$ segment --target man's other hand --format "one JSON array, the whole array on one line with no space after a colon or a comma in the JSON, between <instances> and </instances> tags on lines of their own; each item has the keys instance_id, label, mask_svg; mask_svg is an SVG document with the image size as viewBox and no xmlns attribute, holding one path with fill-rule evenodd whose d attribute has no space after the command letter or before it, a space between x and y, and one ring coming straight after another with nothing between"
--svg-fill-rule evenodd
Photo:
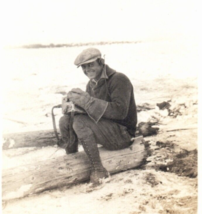
<instances>
[{"instance_id":1,"label":"man's other hand","mask_svg":"<svg viewBox=\"0 0 202 214\"><path fill-rule=\"evenodd\" d=\"M72 103L68 102L67 101L67 97L63 97L62 100L62 113L65 114L66 114L71 111L72 107Z\"/></svg>"},{"instance_id":2,"label":"man's other hand","mask_svg":"<svg viewBox=\"0 0 202 214\"><path fill-rule=\"evenodd\" d=\"M68 91L67 98L68 100L72 101L72 102L80 107L83 107L81 108L86 109L86 106L90 99L90 95L86 92L85 92L82 90L78 88L74 88L76 89L72 89L69 93Z\"/></svg>"}]
</instances>

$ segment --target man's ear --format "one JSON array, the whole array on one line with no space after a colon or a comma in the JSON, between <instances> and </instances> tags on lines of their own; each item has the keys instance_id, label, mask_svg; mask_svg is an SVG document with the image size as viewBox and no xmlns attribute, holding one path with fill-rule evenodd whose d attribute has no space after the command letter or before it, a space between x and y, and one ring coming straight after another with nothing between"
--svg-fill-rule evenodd
<instances>
[{"instance_id":1,"label":"man's ear","mask_svg":"<svg viewBox=\"0 0 202 214\"><path fill-rule=\"evenodd\" d=\"M100 65L104 65L105 62L104 59L100 58L98 58L97 61L99 64Z\"/></svg>"}]
</instances>

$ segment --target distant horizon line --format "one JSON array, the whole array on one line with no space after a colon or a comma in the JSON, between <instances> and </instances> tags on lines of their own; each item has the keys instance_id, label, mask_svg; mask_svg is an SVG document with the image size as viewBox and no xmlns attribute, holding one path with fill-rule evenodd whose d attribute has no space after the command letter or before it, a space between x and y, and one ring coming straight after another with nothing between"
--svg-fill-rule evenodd
<instances>
[{"instance_id":1,"label":"distant horizon line","mask_svg":"<svg viewBox=\"0 0 202 214\"><path fill-rule=\"evenodd\" d=\"M82 43L84 42L78 43L48 43L50 44L35 43L27 45L12 46L8 46L5 48L12 48L10 49L17 48L34 49L41 48L52 48L69 47L85 46L96 45L103 45L120 44L129 44L136 43L140 43L143 41L110 41L108 42L102 41L98 42L88 42Z\"/></svg>"}]
</instances>

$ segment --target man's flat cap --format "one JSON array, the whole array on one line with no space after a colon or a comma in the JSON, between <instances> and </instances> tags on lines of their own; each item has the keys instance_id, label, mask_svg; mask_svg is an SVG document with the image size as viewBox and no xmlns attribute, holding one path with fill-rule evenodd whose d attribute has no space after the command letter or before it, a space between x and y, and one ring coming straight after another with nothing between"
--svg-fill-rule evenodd
<instances>
[{"instance_id":1,"label":"man's flat cap","mask_svg":"<svg viewBox=\"0 0 202 214\"><path fill-rule=\"evenodd\" d=\"M83 64L89 63L94 61L98 59L99 58L101 58L101 53L98 49L94 48L89 48L84 50L77 56L77 58L75 60L74 64L78 66L78 67L82 65Z\"/></svg>"}]
</instances>

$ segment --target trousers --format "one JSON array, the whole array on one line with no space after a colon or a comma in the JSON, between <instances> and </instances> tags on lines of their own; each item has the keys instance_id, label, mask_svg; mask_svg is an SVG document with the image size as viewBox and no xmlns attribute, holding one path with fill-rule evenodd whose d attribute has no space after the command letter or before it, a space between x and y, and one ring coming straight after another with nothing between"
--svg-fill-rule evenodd
<instances>
[{"instance_id":1,"label":"trousers","mask_svg":"<svg viewBox=\"0 0 202 214\"><path fill-rule=\"evenodd\" d=\"M126 127L107 119L100 119L100 121L96 124L93 120L88 117L88 115L84 115L80 114L81 115L75 115L73 123L73 127L74 131L76 134L79 141L89 141L93 144L94 143L103 145L106 149L111 150L117 150L125 148L131 145L131 136L128 132ZM64 115L64 116L60 118L59 126L60 128L61 135L65 142L69 138L67 129L68 125L68 115Z\"/></svg>"},{"instance_id":2,"label":"trousers","mask_svg":"<svg viewBox=\"0 0 202 214\"><path fill-rule=\"evenodd\" d=\"M132 144L131 140L131 136L128 132L126 127L109 120L102 118L100 120L97 124L87 115L79 114L81 115L74 115L73 128L79 143L80 142L84 149L90 161L92 169L96 173L106 171L102 164L97 144L101 144L105 148L109 150L118 150L126 148ZM64 115L60 120L60 130L62 137L62 139L68 143L68 115Z\"/></svg>"}]
</instances>

